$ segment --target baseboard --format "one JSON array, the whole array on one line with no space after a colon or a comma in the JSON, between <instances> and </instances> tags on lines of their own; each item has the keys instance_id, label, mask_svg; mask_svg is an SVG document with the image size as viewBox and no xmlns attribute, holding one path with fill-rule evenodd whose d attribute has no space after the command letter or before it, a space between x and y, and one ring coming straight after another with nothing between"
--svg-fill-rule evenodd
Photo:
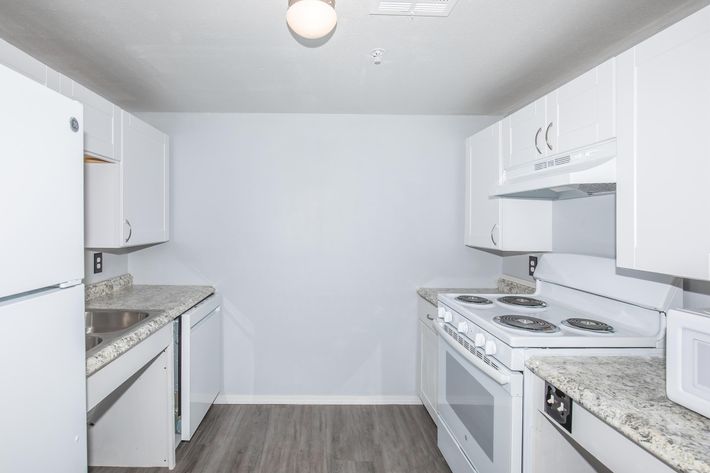
<instances>
[{"instance_id":1,"label":"baseboard","mask_svg":"<svg viewBox=\"0 0 710 473\"><path fill-rule=\"evenodd\" d=\"M216 404L247 404L280 405L418 405L422 404L421 400L416 396L296 396L274 395L244 395L220 394L215 401Z\"/></svg>"}]
</instances>

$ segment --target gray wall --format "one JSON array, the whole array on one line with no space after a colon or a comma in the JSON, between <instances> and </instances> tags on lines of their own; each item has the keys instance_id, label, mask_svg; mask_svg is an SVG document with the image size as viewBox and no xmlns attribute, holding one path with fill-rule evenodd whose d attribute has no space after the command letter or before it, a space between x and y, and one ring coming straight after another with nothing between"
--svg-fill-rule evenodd
<instances>
[{"instance_id":1,"label":"gray wall","mask_svg":"<svg viewBox=\"0 0 710 473\"><path fill-rule=\"evenodd\" d=\"M609 257L615 257L615 195L605 195L592 197L557 201L553 203L553 251ZM502 264L502 270L504 274L532 281L528 274L528 254L504 256Z\"/></svg>"},{"instance_id":2,"label":"gray wall","mask_svg":"<svg viewBox=\"0 0 710 473\"><path fill-rule=\"evenodd\" d=\"M112 278L127 273L128 271L128 256L125 254L113 254L103 251L103 269L101 273L93 274L93 259L94 251L85 250L85 275L84 282L88 284L97 282Z\"/></svg>"},{"instance_id":3,"label":"gray wall","mask_svg":"<svg viewBox=\"0 0 710 473\"><path fill-rule=\"evenodd\" d=\"M144 116L172 136L172 229L171 242L129 254L129 269L138 283L185 283L214 284L225 298L225 393L234 396L313 396L412 399L415 394L416 314L417 286L471 285L490 288L501 271L501 257L463 246L464 139L492 121L484 117L301 115L171 114Z\"/></svg>"},{"instance_id":4,"label":"gray wall","mask_svg":"<svg viewBox=\"0 0 710 473\"><path fill-rule=\"evenodd\" d=\"M615 257L615 194L558 201L553 203L553 248L555 252L588 254L587 255L610 257Z\"/></svg>"}]
</instances>

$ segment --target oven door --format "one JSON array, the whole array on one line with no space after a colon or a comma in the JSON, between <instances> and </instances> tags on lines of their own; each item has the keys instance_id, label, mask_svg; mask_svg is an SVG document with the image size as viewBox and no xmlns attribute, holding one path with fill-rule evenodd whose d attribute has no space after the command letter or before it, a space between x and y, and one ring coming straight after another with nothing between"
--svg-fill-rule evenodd
<instances>
[{"instance_id":1,"label":"oven door","mask_svg":"<svg viewBox=\"0 0 710 473\"><path fill-rule=\"evenodd\" d=\"M479 350L477 356L473 343L457 334L451 325L436 324L439 335L439 349L438 410L440 419L472 466L479 473L520 473L522 452L522 373L509 370L499 362L486 358ZM469 342L467 347L460 342Z\"/></svg>"}]
</instances>

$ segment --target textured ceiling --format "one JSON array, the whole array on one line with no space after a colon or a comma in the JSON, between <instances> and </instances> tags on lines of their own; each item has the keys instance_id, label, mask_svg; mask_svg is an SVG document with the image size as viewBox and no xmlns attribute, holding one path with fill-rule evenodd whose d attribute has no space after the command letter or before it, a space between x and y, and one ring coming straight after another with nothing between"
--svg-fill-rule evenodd
<instances>
[{"instance_id":1,"label":"textured ceiling","mask_svg":"<svg viewBox=\"0 0 710 473\"><path fill-rule=\"evenodd\" d=\"M0 36L56 69L94 89L130 111L253 112L380 113L409 114L504 114L522 105L710 1L701 0L460 0L450 17L442 18L369 16L369 0L338 0L339 23L335 32L323 45L303 45L292 36L285 23L287 0L0 0ZM384 63L373 65L368 54L374 48L385 48Z\"/></svg>"}]
</instances>

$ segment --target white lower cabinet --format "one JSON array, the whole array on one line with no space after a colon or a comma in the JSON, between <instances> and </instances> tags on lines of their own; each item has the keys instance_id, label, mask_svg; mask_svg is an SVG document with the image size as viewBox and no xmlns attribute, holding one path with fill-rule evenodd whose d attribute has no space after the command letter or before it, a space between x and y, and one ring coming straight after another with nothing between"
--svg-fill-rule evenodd
<instances>
[{"instance_id":1,"label":"white lower cabinet","mask_svg":"<svg viewBox=\"0 0 710 473\"><path fill-rule=\"evenodd\" d=\"M438 350L438 336L431 325L436 322L437 307L424 300L420 297L418 307L418 332L419 336L418 347L418 393L423 404L435 422L437 421L437 416L436 412L437 408Z\"/></svg>"},{"instance_id":2,"label":"white lower cabinet","mask_svg":"<svg viewBox=\"0 0 710 473\"><path fill-rule=\"evenodd\" d=\"M710 198L710 134L710 8L705 8L636 46L617 58L618 103L617 212L617 264L621 267L710 281L710 221L707 217Z\"/></svg>"},{"instance_id":3,"label":"white lower cabinet","mask_svg":"<svg viewBox=\"0 0 710 473\"><path fill-rule=\"evenodd\" d=\"M552 201L498 198L489 196L495 185L499 183L502 165L501 146L503 123L499 122L468 138L466 146L465 244L469 246L504 251L550 251L552 246Z\"/></svg>"},{"instance_id":4,"label":"white lower cabinet","mask_svg":"<svg viewBox=\"0 0 710 473\"><path fill-rule=\"evenodd\" d=\"M174 468L176 441L175 435L173 365L174 349L172 324L168 324L95 373L87 379L88 459L90 466L141 467L163 467Z\"/></svg>"},{"instance_id":5,"label":"white lower cabinet","mask_svg":"<svg viewBox=\"0 0 710 473\"><path fill-rule=\"evenodd\" d=\"M85 161L85 247L90 248L122 248L164 242L169 239L169 145L167 135L128 113L121 110L121 122L118 146L120 158L118 162L95 159Z\"/></svg>"}]
</instances>

